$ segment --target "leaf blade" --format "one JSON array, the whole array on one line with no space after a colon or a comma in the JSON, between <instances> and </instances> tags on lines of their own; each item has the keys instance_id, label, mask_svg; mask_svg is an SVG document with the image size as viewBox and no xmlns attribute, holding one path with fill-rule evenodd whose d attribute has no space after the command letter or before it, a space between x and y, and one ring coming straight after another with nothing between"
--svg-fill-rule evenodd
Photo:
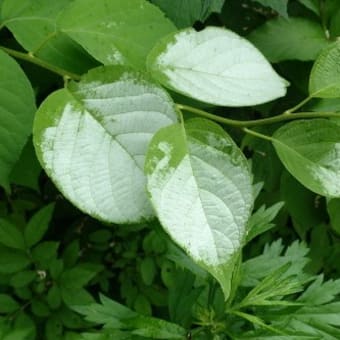
<instances>
[{"instance_id":1,"label":"leaf blade","mask_svg":"<svg viewBox=\"0 0 340 340\"><path fill-rule=\"evenodd\" d=\"M314 119L312 120L304 120L292 122L283 126L273 134L272 141L279 157L287 169L299 182L312 191L324 196L332 197L336 197L340 196L340 186L338 185L340 176L338 162L340 126L331 121L324 119Z\"/></svg>"},{"instance_id":2,"label":"leaf blade","mask_svg":"<svg viewBox=\"0 0 340 340\"><path fill-rule=\"evenodd\" d=\"M147 62L148 68L152 75L165 86L187 96L212 104L228 106L248 106L266 102L285 95L287 82L278 76L267 61L256 48L247 41L230 31L215 27L209 27L197 33L194 29L187 29L168 36L160 41L149 54Z\"/></svg>"},{"instance_id":3,"label":"leaf blade","mask_svg":"<svg viewBox=\"0 0 340 340\"><path fill-rule=\"evenodd\" d=\"M16 162L19 158L22 150L31 132L34 114L36 109L35 104L35 100L33 90L29 81L22 70L16 62L4 52L0 50L0 116L2 131L0 137L0 185L9 191L9 176Z\"/></svg>"},{"instance_id":4,"label":"leaf blade","mask_svg":"<svg viewBox=\"0 0 340 340\"><path fill-rule=\"evenodd\" d=\"M34 142L40 162L57 186L66 197L81 210L101 220L117 223L130 223L152 218L153 213L146 194L145 184L146 180L143 170L146 148L152 136L159 128L171 124L177 120L174 104L166 92L158 86L146 80L138 74L119 67L103 67L91 71L80 83L71 85L67 89L59 90L50 96L37 112L34 128Z\"/></svg>"},{"instance_id":5,"label":"leaf blade","mask_svg":"<svg viewBox=\"0 0 340 340\"><path fill-rule=\"evenodd\" d=\"M194 261L208 270L221 284L227 299L233 263L245 236L245 224L248 219L253 202L251 178L246 160L229 136L217 125L204 119L191 119L184 128L179 124L170 126L159 131L152 140L147 156L146 171L148 178L148 190L151 196L151 200L163 227L174 240L192 257Z\"/></svg>"}]
</instances>

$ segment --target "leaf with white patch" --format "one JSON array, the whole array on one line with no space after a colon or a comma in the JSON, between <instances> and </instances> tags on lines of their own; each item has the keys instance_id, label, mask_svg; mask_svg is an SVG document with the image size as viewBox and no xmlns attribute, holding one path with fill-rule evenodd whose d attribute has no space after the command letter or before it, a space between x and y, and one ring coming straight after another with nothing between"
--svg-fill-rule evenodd
<instances>
[{"instance_id":1,"label":"leaf with white patch","mask_svg":"<svg viewBox=\"0 0 340 340\"><path fill-rule=\"evenodd\" d=\"M185 95L207 103L228 106L245 106L254 105L270 101L285 95L287 82L278 76L264 56L247 40L228 30L215 27L209 27L199 32L190 28L168 36L160 41L148 56L147 62L149 70L155 78L167 87Z\"/></svg>"},{"instance_id":2,"label":"leaf with white patch","mask_svg":"<svg viewBox=\"0 0 340 340\"><path fill-rule=\"evenodd\" d=\"M272 141L279 157L287 169L299 182L312 191L321 195L331 197L340 197L340 125L326 119L314 119L312 120L303 120L291 122L278 129L272 137Z\"/></svg>"},{"instance_id":3,"label":"leaf with white patch","mask_svg":"<svg viewBox=\"0 0 340 340\"><path fill-rule=\"evenodd\" d=\"M177 124L161 129L151 141L146 160L146 171L148 178L148 189L151 195L151 200L161 223L170 236L191 256L194 261L209 271L220 283L227 299L229 292L234 260L244 241L247 221L249 217L253 203L253 194L251 182L251 176L246 159L240 150L226 132L213 122L203 119L191 119L184 125Z\"/></svg>"},{"instance_id":4,"label":"leaf with white patch","mask_svg":"<svg viewBox=\"0 0 340 340\"><path fill-rule=\"evenodd\" d=\"M39 109L34 124L34 142L38 157L43 167L59 189L78 208L95 217L109 222L120 223L138 222L153 217L153 211L146 195L146 179L143 172L145 155L149 142L156 131L163 127L176 122L176 113L172 100L162 88L144 79L137 73L131 72L121 67L110 67L93 69L78 83L71 83L67 89L60 90L49 96Z\"/></svg>"}]
</instances>

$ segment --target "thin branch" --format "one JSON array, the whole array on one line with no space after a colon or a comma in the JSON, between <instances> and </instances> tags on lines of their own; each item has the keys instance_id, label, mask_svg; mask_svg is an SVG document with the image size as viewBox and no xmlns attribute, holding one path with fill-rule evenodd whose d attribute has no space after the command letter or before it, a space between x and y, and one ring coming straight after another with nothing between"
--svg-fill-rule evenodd
<instances>
[{"instance_id":1,"label":"thin branch","mask_svg":"<svg viewBox=\"0 0 340 340\"><path fill-rule=\"evenodd\" d=\"M48 70L65 78L67 78L75 80L80 80L81 76L58 67L36 57L33 54L29 53L25 53L14 50L0 45L0 49L12 56L18 59L24 60L36 65L37 65Z\"/></svg>"}]
</instances>

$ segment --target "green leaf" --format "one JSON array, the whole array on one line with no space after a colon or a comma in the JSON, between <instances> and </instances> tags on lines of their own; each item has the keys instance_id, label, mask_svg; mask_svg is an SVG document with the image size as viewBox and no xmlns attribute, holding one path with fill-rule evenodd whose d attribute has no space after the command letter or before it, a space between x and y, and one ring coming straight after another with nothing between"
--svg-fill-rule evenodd
<instances>
[{"instance_id":1,"label":"green leaf","mask_svg":"<svg viewBox=\"0 0 340 340\"><path fill-rule=\"evenodd\" d=\"M58 24L62 32L66 33L73 39L86 49L91 55L104 64L129 64L138 68L144 68L147 54L157 41L165 35L176 30L175 26L171 23L157 7L144 0L131 0L127 1L121 0L116 1L106 0L97 1L89 0L77 0L72 2L62 14L58 17Z\"/></svg>"},{"instance_id":2,"label":"green leaf","mask_svg":"<svg viewBox=\"0 0 340 340\"><path fill-rule=\"evenodd\" d=\"M337 41L330 46L321 53L318 58L315 62L312 69L310 77L309 88L310 96L321 98L335 98L340 97L340 71L338 67L338 63L340 56L340 41Z\"/></svg>"},{"instance_id":3,"label":"green leaf","mask_svg":"<svg viewBox=\"0 0 340 340\"><path fill-rule=\"evenodd\" d=\"M51 2L50 0L3 0L1 12L2 24L6 25L14 35L16 39L27 51L32 52L40 58L60 67L74 72L81 73L95 66L94 62L80 46L73 41L66 35L57 30L56 24L56 20L61 11L73 1L69 0L60 0Z\"/></svg>"},{"instance_id":4,"label":"green leaf","mask_svg":"<svg viewBox=\"0 0 340 340\"><path fill-rule=\"evenodd\" d=\"M241 286L250 287L256 286L264 278L270 275L274 271L288 263L292 264L286 274L286 276L294 275L299 276L300 280L303 281L309 277L304 274L303 269L310 260L307 256L309 250L304 243L301 243L296 241L288 247L286 251L283 254L284 247L281 240L278 240L269 245L266 245L263 254L243 262L241 267L242 275Z\"/></svg>"},{"instance_id":5,"label":"green leaf","mask_svg":"<svg viewBox=\"0 0 340 340\"><path fill-rule=\"evenodd\" d=\"M329 215L330 221L330 223L333 229L338 233L340 233L340 198L332 198L334 199L330 199L327 203L327 210Z\"/></svg>"},{"instance_id":6,"label":"green leaf","mask_svg":"<svg viewBox=\"0 0 340 340\"><path fill-rule=\"evenodd\" d=\"M46 323L45 330L45 335L47 340L60 340L64 339L63 334L63 326L59 318L54 315L52 315L52 316L48 318Z\"/></svg>"},{"instance_id":7,"label":"green leaf","mask_svg":"<svg viewBox=\"0 0 340 340\"><path fill-rule=\"evenodd\" d=\"M48 304L51 309L57 309L60 307L61 303L61 292L58 286L54 284L48 291L46 298L46 300Z\"/></svg>"},{"instance_id":8,"label":"green leaf","mask_svg":"<svg viewBox=\"0 0 340 340\"><path fill-rule=\"evenodd\" d=\"M315 14L319 15L320 13L320 8L318 0L297 0L307 8L314 12Z\"/></svg>"},{"instance_id":9,"label":"green leaf","mask_svg":"<svg viewBox=\"0 0 340 340\"><path fill-rule=\"evenodd\" d=\"M269 230L276 225L272 222L279 212L283 206L285 202L279 202L266 209L263 204L249 219L247 227L248 231L246 241L248 243L254 238L263 233Z\"/></svg>"},{"instance_id":10,"label":"green leaf","mask_svg":"<svg viewBox=\"0 0 340 340\"><path fill-rule=\"evenodd\" d=\"M283 18L279 18L270 20L252 32L247 38L272 62L279 62L285 60L296 60L307 61L316 59L321 50L329 44L329 40L327 40L320 24L316 22L303 18L291 18L287 19Z\"/></svg>"},{"instance_id":11,"label":"green leaf","mask_svg":"<svg viewBox=\"0 0 340 340\"><path fill-rule=\"evenodd\" d=\"M246 106L260 104L284 96L286 92L287 82L278 76L266 60L257 49L246 40L231 31L216 27L209 27L199 32L191 28L168 36L160 41L148 56L148 68L152 75L164 85L175 91L198 100L212 104L228 106Z\"/></svg>"},{"instance_id":12,"label":"green leaf","mask_svg":"<svg viewBox=\"0 0 340 340\"><path fill-rule=\"evenodd\" d=\"M0 294L0 313L12 313L16 311L20 308L20 306L17 301L14 300L10 295L4 294Z\"/></svg>"},{"instance_id":13,"label":"green leaf","mask_svg":"<svg viewBox=\"0 0 340 340\"><path fill-rule=\"evenodd\" d=\"M143 79L140 74L129 72L120 67L105 67L90 71L80 83L71 83L68 89L62 89L50 95L37 112L34 127L34 142L39 160L52 180L68 199L81 210L99 219L116 223L130 223L152 218L153 214L145 188L146 179L143 171L145 154L147 146L153 135L158 129L177 121L174 104L169 96L161 87Z\"/></svg>"},{"instance_id":14,"label":"green leaf","mask_svg":"<svg viewBox=\"0 0 340 340\"><path fill-rule=\"evenodd\" d=\"M5 246L16 249L25 249L25 244L22 232L14 225L12 224L8 221L4 219L0 219L0 243L4 245Z\"/></svg>"},{"instance_id":15,"label":"green leaf","mask_svg":"<svg viewBox=\"0 0 340 340\"><path fill-rule=\"evenodd\" d=\"M332 197L336 197L340 196L340 175L339 158L340 126L331 121L324 119L315 119L311 120L303 120L291 122L278 129L271 138L279 157L287 169L299 182L312 191L324 196Z\"/></svg>"},{"instance_id":16,"label":"green leaf","mask_svg":"<svg viewBox=\"0 0 340 340\"><path fill-rule=\"evenodd\" d=\"M59 246L59 242L47 241L40 243L33 248L32 253L32 257L41 269L48 269L53 261L57 256L57 251Z\"/></svg>"},{"instance_id":17,"label":"green leaf","mask_svg":"<svg viewBox=\"0 0 340 340\"><path fill-rule=\"evenodd\" d=\"M281 16L285 18L288 18L287 8L288 2L288 0L252 0L266 7L269 7L275 11Z\"/></svg>"},{"instance_id":18,"label":"green leaf","mask_svg":"<svg viewBox=\"0 0 340 340\"><path fill-rule=\"evenodd\" d=\"M78 307L74 309L85 316L86 320L100 324L105 324L106 328L119 329L125 330L126 329L130 330L131 334L141 336L150 339L184 339L186 335L185 329L175 324L159 319L140 315L126 307L101 295L100 299L102 304L92 304L88 306Z\"/></svg>"},{"instance_id":19,"label":"green leaf","mask_svg":"<svg viewBox=\"0 0 340 340\"><path fill-rule=\"evenodd\" d=\"M77 288L81 288L87 284L92 278L96 276L98 272L102 269L103 266L89 263L82 263L75 267L64 271L61 275L59 282L60 282L60 286L66 289L67 288L73 289Z\"/></svg>"},{"instance_id":20,"label":"green leaf","mask_svg":"<svg viewBox=\"0 0 340 340\"><path fill-rule=\"evenodd\" d=\"M11 249L1 246L0 247L0 273L15 273L20 271L27 267L30 263L30 261L26 253L22 251L18 250Z\"/></svg>"},{"instance_id":21,"label":"green leaf","mask_svg":"<svg viewBox=\"0 0 340 340\"><path fill-rule=\"evenodd\" d=\"M19 185L31 188L34 190L39 191L39 183L38 185L39 176L42 170L36 156L31 137L24 147L21 154L19 159L14 166L10 175L10 182Z\"/></svg>"},{"instance_id":22,"label":"green leaf","mask_svg":"<svg viewBox=\"0 0 340 340\"><path fill-rule=\"evenodd\" d=\"M35 109L34 96L33 90L29 82L24 73L16 62L4 52L0 51L0 119L1 123L0 144L0 186L2 186L8 191L10 190L9 185L9 176L16 162L17 162L31 132Z\"/></svg>"},{"instance_id":23,"label":"green leaf","mask_svg":"<svg viewBox=\"0 0 340 340\"><path fill-rule=\"evenodd\" d=\"M24 287L28 285L37 277L37 273L31 270L24 270L26 271L21 271L17 273L11 278L10 283L13 287L18 288Z\"/></svg>"},{"instance_id":24,"label":"green leaf","mask_svg":"<svg viewBox=\"0 0 340 340\"><path fill-rule=\"evenodd\" d=\"M72 308L75 306L86 306L91 304L95 302L94 301L93 297L84 289L76 288L61 288L61 294L63 302L69 307Z\"/></svg>"},{"instance_id":25,"label":"green leaf","mask_svg":"<svg viewBox=\"0 0 340 340\"><path fill-rule=\"evenodd\" d=\"M340 294L340 280L330 280L323 282L323 275L319 275L316 279L303 293L298 299L297 301L305 304L312 305L320 305L325 304L330 302L336 298L336 296Z\"/></svg>"},{"instance_id":26,"label":"green leaf","mask_svg":"<svg viewBox=\"0 0 340 340\"><path fill-rule=\"evenodd\" d=\"M37 213L35 213L32 217L27 224L24 232L26 245L27 247L31 247L37 243L42 239L48 228L54 209L55 205L56 204L52 203L40 209Z\"/></svg>"},{"instance_id":27,"label":"green leaf","mask_svg":"<svg viewBox=\"0 0 340 340\"><path fill-rule=\"evenodd\" d=\"M153 258L151 257L145 257L141 262L140 266L140 270L143 281L146 285L151 285L153 282L157 272L157 269L156 264Z\"/></svg>"},{"instance_id":28,"label":"green leaf","mask_svg":"<svg viewBox=\"0 0 340 340\"><path fill-rule=\"evenodd\" d=\"M151 2L158 6L176 25L179 28L191 27L196 21L204 22L212 12L220 12L224 4L225 0L174 0L170 1L166 0L151 0Z\"/></svg>"},{"instance_id":29,"label":"green leaf","mask_svg":"<svg viewBox=\"0 0 340 340\"><path fill-rule=\"evenodd\" d=\"M154 208L163 227L169 234L193 259L197 263L204 267L221 283L227 299L229 282L227 278L231 273L232 264L234 255L238 252L244 240L245 234L245 227L251 211L253 202L253 194L250 174L247 161L240 150L226 132L216 124L204 119L192 119L184 126L177 124L161 129L151 141L146 162L146 172L148 176L148 188Z\"/></svg>"}]
</instances>

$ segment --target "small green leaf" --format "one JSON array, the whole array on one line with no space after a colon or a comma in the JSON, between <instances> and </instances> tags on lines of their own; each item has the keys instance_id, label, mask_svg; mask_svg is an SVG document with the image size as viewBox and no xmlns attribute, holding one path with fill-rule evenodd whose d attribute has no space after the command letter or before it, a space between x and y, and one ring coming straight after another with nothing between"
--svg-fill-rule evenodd
<instances>
[{"instance_id":1,"label":"small green leaf","mask_svg":"<svg viewBox=\"0 0 340 340\"><path fill-rule=\"evenodd\" d=\"M141 274L143 281L146 285L150 285L153 283L155 276L157 272L156 264L152 257L146 257L141 261L140 268Z\"/></svg>"},{"instance_id":2,"label":"small green leaf","mask_svg":"<svg viewBox=\"0 0 340 340\"><path fill-rule=\"evenodd\" d=\"M307 8L314 12L315 14L319 15L320 13L320 8L318 0L297 0Z\"/></svg>"},{"instance_id":3,"label":"small green leaf","mask_svg":"<svg viewBox=\"0 0 340 340\"><path fill-rule=\"evenodd\" d=\"M338 62L340 57L340 41L335 42L321 53L315 62L311 72L309 86L309 92L311 96L321 98L336 98L340 97L340 71L338 66Z\"/></svg>"},{"instance_id":4,"label":"small green leaf","mask_svg":"<svg viewBox=\"0 0 340 340\"><path fill-rule=\"evenodd\" d=\"M19 309L20 307L20 306L17 301L13 299L10 295L4 294L0 294L0 313L12 313Z\"/></svg>"},{"instance_id":5,"label":"small green leaf","mask_svg":"<svg viewBox=\"0 0 340 340\"><path fill-rule=\"evenodd\" d=\"M14 225L12 224L8 221L4 219L0 219L0 243L4 245L5 246L16 249L25 249L25 244L22 232Z\"/></svg>"},{"instance_id":6,"label":"small green leaf","mask_svg":"<svg viewBox=\"0 0 340 340\"><path fill-rule=\"evenodd\" d=\"M191 28L170 35L159 42L148 57L148 68L152 75L164 85L175 91L198 100L212 104L228 106L245 106L254 105L270 101L285 95L287 82L277 75L265 58L253 45L243 38L228 30L216 27L209 27L199 32Z\"/></svg>"},{"instance_id":7,"label":"small green leaf","mask_svg":"<svg viewBox=\"0 0 340 340\"><path fill-rule=\"evenodd\" d=\"M73 267L76 263L80 255L80 249L79 240L77 239L70 243L65 249L62 256L63 258L64 266L67 268Z\"/></svg>"},{"instance_id":8,"label":"small green leaf","mask_svg":"<svg viewBox=\"0 0 340 340\"><path fill-rule=\"evenodd\" d=\"M76 0L71 3L58 18L58 25L62 31L68 35L82 46L95 58L104 64L130 64L140 69L145 67L145 60L149 51L160 38L169 33L176 30L175 26L171 23L157 7L144 0L115 1L107 0L96 1L90 0Z\"/></svg>"},{"instance_id":9,"label":"small green leaf","mask_svg":"<svg viewBox=\"0 0 340 340\"><path fill-rule=\"evenodd\" d=\"M286 60L300 60L302 61L315 60L321 50L329 44L324 32L320 24L316 22L303 18L298 18L295 17L287 19L283 18L277 18L266 22L266 23L255 30L247 37L271 62L278 62Z\"/></svg>"},{"instance_id":10,"label":"small green leaf","mask_svg":"<svg viewBox=\"0 0 340 340\"><path fill-rule=\"evenodd\" d=\"M12 183L30 188L39 192L39 183L38 185L39 176L42 170L38 160L37 159L31 138L30 137L24 148L17 163L14 166L10 175L10 182Z\"/></svg>"},{"instance_id":11,"label":"small green leaf","mask_svg":"<svg viewBox=\"0 0 340 340\"><path fill-rule=\"evenodd\" d=\"M287 9L288 1L289 0L252 0L266 7L269 7L275 11L281 16L287 19L288 17Z\"/></svg>"},{"instance_id":12,"label":"small green leaf","mask_svg":"<svg viewBox=\"0 0 340 340\"><path fill-rule=\"evenodd\" d=\"M31 270L24 270L26 271L21 271L17 273L11 278L10 283L13 287L18 288L24 287L30 284L37 276L36 272L35 272Z\"/></svg>"},{"instance_id":13,"label":"small green leaf","mask_svg":"<svg viewBox=\"0 0 340 340\"><path fill-rule=\"evenodd\" d=\"M98 272L102 269L103 266L89 263L83 263L75 267L67 270L62 273L59 281L61 286L64 288L71 288L69 289L81 288L87 284L92 278L96 276Z\"/></svg>"},{"instance_id":14,"label":"small green leaf","mask_svg":"<svg viewBox=\"0 0 340 340\"><path fill-rule=\"evenodd\" d=\"M46 232L52 216L54 210L55 204L53 203L44 207L32 216L27 225L24 232L25 239L27 247L31 247L40 241Z\"/></svg>"},{"instance_id":15,"label":"small green leaf","mask_svg":"<svg viewBox=\"0 0 340 340\"><path fill-rule=\"evenodd\" d=\"M33 117L36 110L33 90L26 76L17 63L3 51L0 51L0 119L1 123L0 144L0 184L9 192L9 177L14 166L18 160L32 130Z\"/></svg>"},{"instance_id":16,"label":"small green leaf","mask_svg":"<svg viewBox=\"0 0 340 340\"><path fill-rule=\"evenodd\" d=\"M312 191L324 196L333 197L340 197L340 168L339 164L340 154L340 150L339 146L340 140L340 126L329 120L323 119L315 119L311 120L302 120L289 123L278 129L271 138L279 157L289 172L300 182L306 187Z\"/></svg>"},{"instance_id":17,"label":"small green leaf","mask_svg":"<svg viewBox=\"0 0 340 340\"><path fill-rule=\"evenodd\" d=\"M63 326L60 319L54 315L49 318L48 318L46 323L45 330L46 340L60 340L64 339L63 332Z\"/></svg>"},{"instance_id":18,"label":"small green leaf","mask_svg":"<svg viewBox=\"0 0 340 340\"><path fill-rule=\"evenodd\" d=\"M50 308L54 310L59 308L61 304L61 294L60 290L58 286L54 284L48 291L46 298L46 300Z\"/></svg>"},{"instance_id":19,"label":"small green leaf","mask_svg":"<svg viewBox=\"0 0 340 340\"><path fill-rule=\"evenodd\" d=\"M19 271L27 267L30 262L30 261L26 253L22 251L8 248L0 246L0 273L14 273Z\"/></svg>"},{"instance_id":20,"label":"small green leaf","mask_svg":"<svg viewBox=\"0 0 340 340\"><path fill-rule=\"evenodd\" d=\"M226 132L216 124L204 119L191 119L184 126L177 124L160 130L151 141L147 155L146 168L148 179L148 189L151 195L151 199L159 219L163 227L176 242L191 256L194 261L209 271L221 284L227 299L233 258L240 249L245 237L247 223L253 204L253 191L251 183L251 176L246 158Z\"/></svg>"},{"instance_id":21,"label":"small green leaf","mask_svg":"<svg viewBox=\"0 0 340 340\"><path fill-rule=\"evenodd\" d=\"M91 71L78 83L71 83L67 89L60 90L49 96L37 112L34 127L34 144L41 163L48 174L63 194L81 210L99 219L116 223L130 223L152 218L154 214L150 205L145 188L146 179L143 170L147 146L153 135L158 129L175 122L177 118L173 101L167 93L159 86L146 80L138 73L127 71L124 67L100 67Z\"/></svg>"},{"instance_id":22,"label":"small green leaf","mask_svg":"<svg viewBox=\"0 0 340 340\"><path fill-rule=\"evenodd\" d=\"M39 269L48 269L53 261L57 256L57 251L59 246L59 242L47 241L40 243L32 249L32 257L39 267L42 267Z\"/></svg>"},{"instance_id":23,"label":"small green leaf","mask_svg":"<svg viewBox=\"0 0 340 340\"><path fill-rule=\"evenodd\" d=\"M225 0L174 0L170 1L166 0L151 0L151 2L158 6L176 25L179 28L191 27L196 21L204 22L212 12L220 12L224 4Z\"/></svg>"},{"instance_id":24,"label":"small green leaf","mask_svg":"<svg viewBox=\"0 0 340 340\"><path fill-rule=\"evenodd\" d=\"M31 302L31 307L32 313L36 316L41 317L45 317L49 316L51 312L50 311L49 307L46 302L39 298L34 298Z\"/></svg>"},{"instance_id":25,"label":"small green leaf","mask_svg":"<svg viewBox=\"0 0 340 340\"><path fill-rule=\"evenodd\" d=\"M330 221L330 223L332 227L336 232L340 234L340 198L332 198L334 199L330 199L327 203L327 210L329 215Z\"/></svg>"},{"instance_id":26,"label":"small green leaf","mask_svg":"<svg viewBox=\"0 0 340 340\"><path fill-rule=\"evenodd\" d=\"M94 299L85 289L73 288L62 288L61 286L61 294L63 302L69 307L90 305L92 303L94 303Z\"/></svg>"}]
</instances>

